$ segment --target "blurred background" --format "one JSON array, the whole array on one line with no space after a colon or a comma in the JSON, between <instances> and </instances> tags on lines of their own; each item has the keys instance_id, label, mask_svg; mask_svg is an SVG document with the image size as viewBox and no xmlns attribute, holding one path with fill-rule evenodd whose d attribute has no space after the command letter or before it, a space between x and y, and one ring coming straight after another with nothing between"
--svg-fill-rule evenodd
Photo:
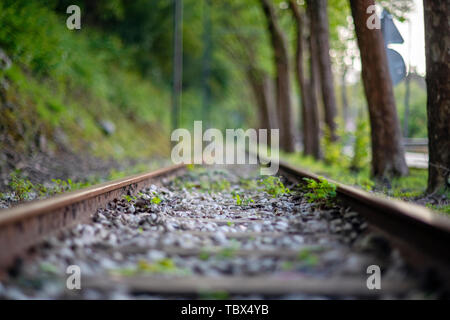
<instances>
[{"instance_id":1,"label":"blurred background","mask_svg":"<svg viewBox=\"0 0 450 320\"><path fill-rule=\"evenodd\" d=\"M19 172L33 183L54 179L68 179L90 183L122 176L122 170L141 171L157 163L164 163L170 156L170 134L174 126L192 129L194 120L204 120L204 127L227 128L254 128L269 127L261 114L261 91L266 95L267 101L274 104L275 73L272 48L266 19L259 0L182 0L182 54L182 85L179 116L174 119L173 102L175 1L169 0L0 0L0 185L4 190L11 182L11 172ZM338 113L339 134L343 137L341 149L349 148L348 155L361 155L356 166L363 170L370 160L370 148L367 107L360 76L361 68L349 3L345 0L328 0L328 10L332 66ZM405 42L389 46L401 53L408 73L394 88L398 114L404 138L427 138L426 111L425 61L423 33L423 9L420 1L379 1L379 11L389 9ZM272 4L285 38L290 59L294 59L296 47L296 24L288 2L275 0ZM291 79L296 148L300 151L302 142L300 104L300 94L292 66ZM81 30L68 30L66 8L73 3L81 8ZM325 155L334 153L324 141ZM355 139L361 145L357 152L352 150ZM301 8L306 4L301 0L296 3ZM324 117L320 107L319 116Z\"/></svg>"}]
</instances>

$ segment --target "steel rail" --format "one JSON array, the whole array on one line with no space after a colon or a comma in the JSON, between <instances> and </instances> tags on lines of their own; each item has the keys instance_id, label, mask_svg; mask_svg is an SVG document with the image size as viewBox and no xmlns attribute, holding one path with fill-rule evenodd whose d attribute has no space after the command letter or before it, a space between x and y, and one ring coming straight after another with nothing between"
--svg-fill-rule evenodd
<instances>
[{"instance_id":1,"label":"steel rail","mask_svg":"<svg viewBox=\"0 0 450 320\"><path fill-rule=\"evenodd\" d=\"M10 209L0 211L0 270L4 270L25 257L27 251L45 237L49 235L83 222L88 223L92 214L112 200L126 194L134 194L151 184L155 184L162 178L176 175L184 169L185 165L176 165L148 173L140 174L109 182L104 183L80 190L66 193L47 199L30 202Z\"/></svg>"},{"instance_id":2,"label":"steel rail","mask_svg":"<svg viewBox=\"0 0 450 320\"><path fill-rule=\"evenodd\" d=\"M50 199L33 202L0 212L0 270L4 270L18 260L26 256L27 251L47 236L82 222L88 223L92 214L99 208L106 205L110 201L124 194L134 194L152 183L157 184L161 178L175 176L183 171L184 165L176 165L149 173L134 176L115 181L102 184L78 191L67 193ZM431 267L436 270L448 281L450 277L450 251L447 247L450 243L450 220L431 211L426 208L396 200L380 197L364 191L329 180L337 185L337 193L339 198L349 203L352 208L362 214L371 226L386 234L415 266L426 267ZM280 173L295 181L301 181L304 177L318 180L318 176L284 162L280 162Z\"/></svg>"},{"instance_id":3,"label":"steel rail","mask_svg":"<svg viewBox=\"0 0 450 320\"><path fill-rule=\"evenodd\" d=\"M438 272L443 280L450 284L450 219L440 215L424 207L406 202L377 195L328 179L327 180L335 184L338 198L346 202L356 211L363 215L370 225L387 236L413 266L423 270L430 270ZM308 178L318 180L318 176L282 161L280 161L280 172L292 179L299 181L303 178Z\"/></svg>"}]
</instances>

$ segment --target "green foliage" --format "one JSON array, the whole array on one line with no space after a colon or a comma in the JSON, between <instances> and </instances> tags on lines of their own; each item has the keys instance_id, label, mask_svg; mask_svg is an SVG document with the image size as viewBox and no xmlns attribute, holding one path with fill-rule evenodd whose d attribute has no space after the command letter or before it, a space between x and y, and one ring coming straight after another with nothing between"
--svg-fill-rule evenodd
<instances>
[{"instance_id":1,"label":"green foliage","mask_svg":"<svg viewBox=\"0 0 450 320\"><path fill-rule=\"evenodd\" d=\"M345 167L341 167L339 163L328 165L321 161L317 161L311 157L305 157L298 153L296 154L281 154L283 158L294 165L299 166L320 175L324 175L336 181L361 188L367 191L377 192L392 197L399 197L406 200L423 195L427 187L427 170L410 168L409 176L393 178L390 182L389 188L385 185L381 185L371 179L369 168L364 168L357 172L350 170ZM436 206L436 210L446 211L446 205L441 206ZM446 197L450 198L450 195Z\"/></svg>"},{"instance_id":2,"label":"green foliage","mask_svg":"<svg viewBox=\"0 0 450 320\"><path fill-rule=\"evenodd\" d=\"M357 120L354 145L353 150L353 155L350 166L351 170L359 171L369 165L370 157L370 131L369 125L367 119L363 116L359 116Z\"/></svg>"},{"instance_id":3,"label":"green foliage","mask_svg":"<svg viewBox=\"0 0 450 320\"><path fill-rule=\"evenodd\" d=\"M5 130L16 139L16 148L31 149L38 136L43 135L50 140L63 132L67 137L64 146L76 151L90 152L101 157L138 157L168 152L168 143L163 139L155 139L167 129L168 119L165 106L169 103L169 93L166 88L153 85L141 76L133 55L134 49L125 46L118 36L87 25L88 19L82 19L82 31L69 31L65 24L66 15L64 7L60 15L55 12L54 5L47 1L6 0L0 2L0 46L13 61L12 67L5 71L0 70L0 82L6 79L11 85L7 92L7 98L15 105L14 109L5 111L0 118L1 134ZM98 123L104 116L121 129L110 136L106 137ZM54 141L49 141L49 149L56 149ZM149 136L153 137L154 143L148 145ZM109 1L99 1L103 6ZM159 128L155 132L152 127Z\"/></svg>"},{"instance_id":4,"label":"green foliage","mask_svg":"<svg viewBox=\"0 0 450 320\"><path fill-rule=\"evenodd\" d=\"M124 195L121 197L124 199L129 203L130 203L137 200L137 197L136 196Z\"/></svg>"},{"instance_id":5,"label":"green foliage","mask_svg":"<svg viewBox=\"0 0 450 320\"><path fill-rule=\"evenodd\" d=\"M281 195L290 193L290 190L284 186L282 182L279 177L271 176L269 176L259 181L259 183L263 188L264 191L271 195L275 198Z\"/></svg>"},{"instance_id":6,"label":"green foliage","mask_svg":"<svg viewBox=\"0 0 450 320\"><path fill-rule=\"evenodd\" d=\"M222 249L218 252L217 256L222 259L230 259L234 257L235 257L236 252L237 248L233 247L227 247Z\"/></svg>"},{"instance_id":7,"label":"green foliage","mask_svg":"<svg viewBox=\"0 0 450 320\"><path fill-rule=\"evenodd\" d=\"M428 208L445 214L450 215L450 204L441 205L431 204L429 203L425 205Z\"/></svg>"},{"instance_id":8,"label":"green foliage","mask_svg":"<svg viewBox=\"0 0 450 320\"><path fill-rule=\"evenodd\" d=\"M342 153L342 148L343 146L342 141L332 141L331 136L330 129L326 126L324 129L324 134L321 140L321 143L324 155L324 161L327 163L337 163L341 160L343 152Z\"/></svg>"},{"instance_id":9,"label":"green foliage","mask_svg":"<svg viewBox=\"0 0 450 320\"><path fill-rule=\"evenodd\" d=\"M323 177L319 177L319 182L313 179L305 178L302 179L306 181L307 185L306 186L311 191L305 194L305 195L310 203L315 202L327 201L331 199L336 197L336 185L328 181Z\"/></svg>"},{"instance_id":10,"label":"green foliage","mask_svg":"<svg viewBox=\"0 0 450 320\"><path fill-rule=\"evenodd\" d=\"M257 189L258 185L257 181L253 179L245 179L241 178L239 181L240 186L245 189Z\"/></svg>"},{"instance_id":11,"label":"green foliage","mask_svg":"<svg viewBox=\"0 0 450 320\"><path fill-rule=\"evenodd\" d=\"M80 189L90 186L92 184L89 182L74 182L70 179L65 180L59 179L52 179L52 184L48 185L40 184L33 184L29 179L25 178L20 170L16 170L10 174L10 178L9 187L19 201L30 200L31 196L43 198L57 194Z\"/></svg>"},{"instance_id":12,"label":"green foliage","mask_svg":"<svg viewBox=\"0 0 450 320\"><path fill-rule=\"evenodd\" d=\"M230 299L230 295L228 292L224 291L203 291L199 293L199 298L205 300L226 300Z\"/></svg>"},{"instance_id":13,"label":"green foliage","mask_svg":"<svg viewBox=\"0 0 450 320\"><path fill-rule=\"evenodd\" d=\"M51 263L47 262L43 262L39 264L39 267L41 271L48 274L56 275L60 272L59 271L58 267Z\"/></svg>"},{"instance_id":14,"label":"green foliage","mask_svg":"<svg viewBox=\"0 0 450 320\"><path fill-rule=\"evenodd\" d=\"M241 194L234 191L232 193L233 200L234 199L236 200L236 204L240 206L246 206L250 204L250 203L254 203L254 200L246 196Z\"/></svg>"},{"instance_id":15,"label":"green foliage","mask_svg":"<svg viewBox=\"0 0 450 320\"><path fill-rule=\"evenodd\" d=\"M81 189L90 185L92 185L88 182L79 182L75 183L70 179L65 180L59 179L53 179L51 180L54 184L54 185L51 189L50 193L55 194ZM48 193L48 189L43 186L42 185L43 190L47 190Z\"/></svg>"},{"instance_id":16,"label":"green foliage","mask_svg":"<svg viewBox=\"0 0 450 320\"><path fill-rule=\"evenodd\" d=\"M281 266L282 270L285 271L289 271L294 269L294 263L291 261L284 261Z\"/></svg>"},{"instance_id":17,"label":"green foliage","mask_svg":"<svg viewBox=\"0 0 450 320\"><path fill-rule=\"evenodd\" d=\"M199 253L199 257L198 257L199 259L204 261L208 260L211 256L212 255L208 252L203 250Z\"/></svg>"},{"instance_id":18,"label":"green foliage","mask_svg":"<svg viewBox=\"0 0 450 320\"><path fill-rule=\"evenodd\" d=\"M161 203L162 200L156 195L153 197L152 196L151 202L152 204L156 204L156 205L160 203Z\"/></svg>"},{"instance_id":19,"label":"green foliage","mask_svg":"<svg viewBox=\"0 0 450 320\"><path fill-rule=\"evenodd\" d=\"M20 170L16 170L10 174L10 179L9 186L12 190L19 201L26 200L29 198L30 192L32 192L34 187L30 180L27 179L23 177Z\"/></svg>"},{"instance_id":20,"label":"green foliage","mask_svg":"<svg viewBox=\"0 0 450 320\"><path fill-rule=\"evenodd\" d=\"M410 74L409 77L411 77L410 86L409 111L408 122L408 137L413 138L427 138L427 99L425 79L415 74ZM405 103L406 85L404 81L394 88L395 97L399 118L400 123L404 131L405 109Z\"/></svg>"},{"instance_id":21,"label":"green foliage","mask_svg":"<svg viewBox=\"0 0 450 320\"><path fill-rule=\"evenodd\" d=\"M135 266L127 268L123 268L111 270L111 274L123 276L134 276L140 274L185 274L187 271L182 270L177 267L172 259L168 258L164 258L151 263L145 260L139 260Z\"/></svg>"},{"instance_id":22,"label":"green foliage","mask_svg":"<svg viewBox=\"0 0 450 320\"><path fill-rule=\"evenodd\" d=\"M221 180L211 182L211 187L210 187L212 191L217 192L219 192L230 189L230 183L229 181L225 179L221 179Z\"/></svg>"},{"instance_id":23,"label":"green foliage","mask_svg":"<svg viewBox=\"0 0 450 320\"><path fill-rule=\"evenodd\" d=\"M311 267L318 265L319 261L319 259L318 255L313 252L312 251L311 249L306 248L299 251L298 260L302 262L304 264Z\"/></svg>"}]
</instances>

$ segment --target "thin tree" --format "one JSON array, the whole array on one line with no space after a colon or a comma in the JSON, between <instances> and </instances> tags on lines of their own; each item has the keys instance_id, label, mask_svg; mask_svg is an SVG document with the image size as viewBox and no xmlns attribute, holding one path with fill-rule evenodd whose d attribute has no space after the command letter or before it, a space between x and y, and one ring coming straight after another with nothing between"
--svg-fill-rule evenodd
<instances>
[{"instance_id":1,"label":"thin tree","mask_svg":"<svg viewBox=\"0 0 450 320\"><path fill-rule=\"evenodd\" d=\"M331 140L333 141L337 140L336 129L336 122L337 112L335 92L334 88L330 54L328 17L327 8L327 0L308 0L307 5L309 8L311 27L311 32L317 44L317 53L318 69L320 77L321 94L323 102L325 114L325 122L329 131Z\"/></svg>"},{"instance_id":2,"label":"thin tree","mask_svg":"<svg viewBox=\"0 0 450 320\"><path fill-rule=\"evenodd\" d=\"M320 154L319 145L319 122L317 110L317 105L315 100L315 96L311 96L311 87L309 82L305 75L304 60L304 46L305 42L304 35L304 30L306 25L303 13L301 11L295 0L290 0L289 4L296 22L297 31L296 35L297 39L295 60L297 81L300 89L301 97L302 133L303 133L303 151L305 155L311 155L316 158L319 158Z\"/></svg>"},{"instance_id":3,"label":"thin tree","mask_svg":"<svg viewBox=\"0 0 450 320\"><path fill-rule=\"evenodd\" d=\"M424 0L425 36L426 64L427 102L428 126L429 159L428 192L431 193L443 190L446 186L450 187L450 53L450 45L448 31L448 15L450 11L450 0L437 1L433 0Z\"/></svg>"},{"instance_id":4,"label":"thin tree","mask_svg":"<svg viewBox=\"0 0 450 320\"><path fill-rule=\"evenodd\" d=\"M286 151L291 152L295 151L295 133L291 99L291 86L289 74L290 69L289 64L288 54L285 36L278 23L278 19L270 0L261 0L263 11L266 18L269 32L274 53L274 57L276 70L276 96L280 135L280 148Z\"/></svg>"},{"instance_id":5,"label":"thin tree","mask_svg":"<svg viewBox=\"0 0 450 320\"><path fill-rule=\"evenodd\" d=\"M235 25L231 20L228 25L231 31L227 37L221 37L220 42L226 53L239 69L243 70L243 74L252 92L257 109L258 121L258 125L260 129L273 129L278 128L278 124L277 115L275 111L275 89L274 80L257 62L257 50L255 47L254 36L241 31L239 24ZM239 11L235 10L233 14L238 15ZM234 9L226 7L229 11ZM270 133L267 138L270 140Z\"/></svg>"},{"instance_id":6,"label":"thin tree","mask_svg":"<svg viewBox=\"0 0 450 320\"><path fill-rule=\"evenodd\" d=\"M373 18L367 10L370 6L374 6L374 0L350 0L351 9L362 62L362 75L366 98L368 105L371 128L372 156L372 175L377 178L395 176L402 176L407 174L408 170L405 159L404 150L401 141L401 134L393 92L392 81L388 69L387 57L383 42L381 30L377 28L369 28L367 22L372 20Z\"/></svg>"}]
</instances>

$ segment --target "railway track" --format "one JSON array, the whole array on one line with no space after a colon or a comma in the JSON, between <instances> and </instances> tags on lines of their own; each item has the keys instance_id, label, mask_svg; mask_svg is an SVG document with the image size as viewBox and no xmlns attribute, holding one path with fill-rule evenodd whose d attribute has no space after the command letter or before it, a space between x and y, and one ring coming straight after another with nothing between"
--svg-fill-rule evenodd
<instances>
[{"instance_id":1,"label":"railway track","mask_svg":"<svg viewBox=\"0 0 450 320\"><path fill-rule=\"evenodd\" d=\"M307 191L301 184L303 178L318 179L314 175L281 162L279 175L284 187L279 187L278 180L261 181L253 166L246 166L189 170L183 166L176 166L108 183L0 212L0 267L3 283L0 287L0 297L9 298L41 297L46 298L86 298L174 297L189 296L193 297L316 298L405 298L430 296L437 297L448 289L450 224L448 220L418 206L376 197L348 186L337 185L337 201L318 204L308 202L305 195ZM81 290L66 289L66 268L70 265L79 266L81 271ZM380 291L367 288L367 266L379 266L382 271ZM438 287L428 288L430 274L440 281ZM284 186L292 190L285 194Z\"/></svg>"}]
</instances>

